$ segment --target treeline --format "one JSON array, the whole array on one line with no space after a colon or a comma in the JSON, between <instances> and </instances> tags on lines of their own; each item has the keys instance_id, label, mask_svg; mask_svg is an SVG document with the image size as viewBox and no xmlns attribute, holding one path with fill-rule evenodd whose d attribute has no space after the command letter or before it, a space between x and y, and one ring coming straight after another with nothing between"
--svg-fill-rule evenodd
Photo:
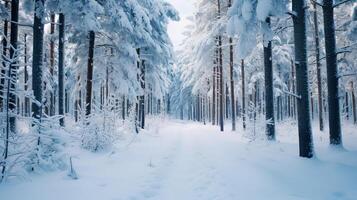
<instances>
[{"instance_id":1,"label":"treeline","mask_svg":"<svg viewBox=\"0 0 357 200\"><path fill-rule=\"evenodd\" d=\"M61 133L75 131L76 127L80 127L82 146L93 151L98 151L115 141L113 135L119 122L123 122L137 132L145 128L145 116L149 114L156 115L167 111L167 92L172 62L172 46L167 33L167 24L169 20L179 20L178 14L170 4L159 0L130 1L122 0L34 0L5 0L0 3L2 25L0 29L1 33L0 120L1 155L0 164L1 174L0 181L11 176L11 172L18 168L33 171L42 167L61 167L63 164L58 154L64 143Z\"/></svg>"},{"instance_id":2,"label":"treeline","mask_svg":"<svg viewBox=\"0 0 357 200\"><path fill-rule=\"evenodd\" d=\"M251 133L257 131L259 122L263 122L267 140L275 140L275 125L279 122L291 119L297 121L299 136L300 156L310 158L314 155L313 147L311 121L318 120L320 131L329 129L331 145L342 146L342 140L341 119L357 125L356 94L357 69L356 64L356 20L357 10L355 1L341 1L323 0L322 2L293 0L248 1L242 0L198 0L196 14L188 19L192 22L185 33L187 37L178 53L179 65L178 75L175 80L177 85L173 89L173 99L177 116L191 120L218 125L223 132L226 119L232 123L231 128L235 132L238 117L244 130L248 128Z\"/></svg>"}]
</instances>

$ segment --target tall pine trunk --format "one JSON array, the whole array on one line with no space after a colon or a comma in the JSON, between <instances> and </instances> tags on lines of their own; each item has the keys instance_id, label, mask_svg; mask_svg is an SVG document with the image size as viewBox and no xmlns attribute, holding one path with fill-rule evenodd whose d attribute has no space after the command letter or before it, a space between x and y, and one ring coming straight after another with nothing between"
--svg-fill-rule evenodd
<instances>
[{"instance_id":1,"label":"tall pine trunk","mask_svg":"<svg viewBox=\"0 0 357 200\"><path fill-rule=\"evenodd\" d=\"M8 20L6 19L4 20L3 31L3 38L1 42L2 42L3 49L2 50L2 67L0 73L0 111L3 109L4 101L3 97L4 95L6 71L6 58L8 49L7 45L8 47ZM8 1L5 1L5 6L7 9L8 5Z\"/></svg>"},{"instance_id":2,"label":"tall pine trunk","mask_svg":"<svg viewBox=\"0 0 357 200\"><path fill-rule=\"evenodd\" d=\"M230 83L231 101L231 109L232 127L232 131L235 131L236 129L236 117L235 98L234 81L234 61L233 42L232 38L229 39L230 45Z\"/></svg>"},{"instance_id":3,"label":"tall pine trunk","mask_svg":"<svg viewBox=\"0 0 357 200\"><path fill-rule=\"evenodd\" d=\"M292 9L295 14L293 17L294 29L295 58L296 73L297 83L297 92L299 96L297 107L298 107L298 126L299 138L300 156L309 158L313 157L313 146L311 124L310 114L309 97L309 91L308 74L307 61L306 28L306 4L305 0L292 0Z\"/></svg>"},{"instance_id":4,"label":"tall pine trunk","mask_svg":"<svg viewBox=\"0 0 357 200\"><path fill-rule=\"evenodd\" d=\"M43 52L44 30L44 25L42 19L44 15L44 9L42 9L44 5L44 0L35 0L35 8L33 30L33 55L32 60L33 58L32 67L32 86L34 98L32 105L32 110L34 122L33 125L37 126L37 131L39 135L37 139L37 146L39 146L41 141L40 132L40 126L42 117L43 95L42 87L43 75ZM37 157L37 164L39 164L39 160ZM37 147L37 151L39 151L39 147ZM34 168L31 169L34 170Z\"/></svg>"},{"instance_id":5,"label":"tall pine trunk","mask_svg":"<svg viewBox=\"0 0 357 200\"><path fill-rule=\"evenodd\" d=\"M222 42L222 38L223 37L219 36L219 75L220 79L219 86L219 117L220 131L223 132L224 130L224 104L223 100L224 94L223 73L223 59Z\"/></svg>"},{"instance_id":6,"label":"tall pine trunk","mask_svg":"<svg viewBox=\"0 0 357 200\"><path fill-rule=\"evenodd\" d=\"M334 15L333 0L323 0L323 9L324 23L325 41L326 55L327 75L328 97L329 119L330 143L332 145L342 145L341 132L340 106L339 101L339 88L338 71L336 49L335 27L334 20Z\"/></svg>"},{"instance_id":7,"label":"tall pine trunk","mask_svg":"<svg viewBox=\"0 0 357 200\"><path fill-rule=\"evenodd\" d=\"M319 31L318 24L317 11L317 7L316 3L313 3L314 11L314 29L315 43L316 63L316 67L318 91L318 99L319 119L319 125L320 131L324 131L323 110L322 93L322 89L321 70L320 51L320 44Z\"/></svg>"},{"instance_id":8,"label":"tall pine trunk","mask_svg":"<svg viewBox=\"0 0 357 200\"><path fill-rule=\"evenodd\" d=\"M244 61L242 58L241 63L241 70L242 86L242 112L241 110L242 114L243 128L245 131L246 127L246 103L245 94L246 96L245 91L245 72Z\"/></svg>"},{"instance_id":9,"label":"tall pine trunk","mask_svg":"<svg viewBox=\"0 0 357 200\"><path fill-rule=\"evenodd\" d=\"M53 79L54 74L55 56L55 45L54 41L55 25L55 14L51 14L50 17L51 22L50 27L50 32L51 36L50 43L50 71L51 79ZM55 114L55 96L53 91L51 91L50 94L50 103L49 112L50 116L56 115Z\"/></svg>"},{"instance_id":10,"label":"tall pine trunk","mask_svg":"<svg viewBox=\"0 0 357 200\"><path fill-rule=\"evenodd\" d=\"M4 92L3 90L5 89L6 71L7 64L5 60L6 60L7 54L7 47L8 41L7 43L8 29L8 22L6 19L4 22L4 37L2 41L3 48L2 51L2 57L3 61L2 64L4 69L1 70L0 79L1 77L0 84L0 110L2 109L3 105L6 102L2 102L5 100L2 97L4 96ZM1 183L5 176L6 164L6 160L8 156L8 152L9 140L8 142L9 136L9 128L8 115L6 121L7 122L6 129L6 134L4 140L5 145L4 148L3 159L5 163L2 165L1 176L0 181ZM8 7L8 3L7 0L5 3L5 7ZM6 107L8 106L6 103ZM7 110L9 109L7 108L6 108Z\"/></svg>"},{"instance_id":11,"label":"tall pine trunk","mask_svg":"<svg viewBox=\"0 0 357 200\"><path fill-rule=\"evenodd\" d=\"M233 39L231 38L229 38L230 59L230 83L231 101L231 109L232 127L232 131L235 131L236 129L236 116L235 99L234 82L234 56L233 43ZM232 6L232 0L229 0L228 4L228 8Z\"/></svg>"},{"instance_id":12,"label":"tall pine trunk","mask_svg":"<svg viewBox=\"0 0 357 200\"><path fill-rule=\"evenodd\" d=\"M269 140L274 140L275 138L275 128L274 109L274 105L273 80L273 76L272 55L272 43L273 42L269 41L267 46L264 46L264 56L265 76L265 96L266 104L265 102L266 112L266 133ZM267 18L266 22L270 28L270 18Z\"/></svg>"},{"instance_id":13,"label":"tall pine trunk","mask_svg":"<svg viewBox=\"0 0 357 200\"><path fill-rule=\"evenodd\" d=\"M29 77L28 68L27 45L27 34L25 34L24 37L24 70L24 91L27 92L28 90L28 83ZM30 99L26 96L25 95L24 102L24 116L28 117L30 112Z\"/></svg>"},{"instance_id":14,"label":"tall pine trunk","mask_svg":"<svg viewBox=\"0 0 357 200\"><path fill-rule=\"evenodd\" d=\"M213 95L212 100L213 98L212 103L212 125L215 125L216 123L216 75L217 77L216 68L217 70L216 63L216 58L215 58L213 70L213 84L212 97ZM216 55L215 57L218 55L214 54Z\"/></svg>"},{"instance_id":15,"label":"tall pine trunk","mask_svg":"<svg viewBox=\"0 0 357 200\"><path fill-rule=\"evenodd\" d=\"M145 60L142 60L142 63L140 67L140 80L141 88L143 93L140 97L140 116L140 126L143 130L145 127L145 90L146 86L145 81Z\"/></svg>"},{"instance_id":16,"label":"tall pine trunk","mask_svg":"<svg viewBox=\"0 0 357 200\"><path fill-rule=\"evenodd\" d=\"M59 31L59 35L58 54L58 111L60 116L62 116L60 120L60 125L64 127L64 99L65 101L64 94L64 54L65 26L65 17L63 13L60 13L59 16L59 28L58 26Z\"/></svg>"},{"instance_id":17,"label":"tall pine trunk","mask_svg":"<svg viewBox=\"0 0 357 200\"><path fill-rule=\"evenodd\" d=\"M352 81L351 83L351 90L352 90L351 94L352 102L352 106L353 120L354 124L357 124L357 116L356 103L356 99L354 85Z\"/></svg>"},{"instance_id":18,"label":"tall pine trunk","mask_svg":"<svg viewBox=\"0 0 357 200\"><path fill-rule=\"evenodd\" d=\"M11 133L16 131L16 119L15 115L16 103L16 97L17 99L15 92L17 75L18 63L18 54L19 56L18 47L18 29L19 7L19 0L12 0L11 3L11 21L10 26L11 24L10 41L10 58L11 60L9 69L8 74L8 78L9 76L7 87L8 87L7 98L7 109L11 111L12 113L9 117L9 123Z\"/></svg>"},{"instance_id":19,"label":"tall pine trunk","mask_svg":"<svg viewBox=\"0 0 357 200\"><path fill-rule=\"evenodd\" d=\"M33 75L32 81L32 85L35 98L36 102L35 101L32 105L33 117L38 120L40 120L42 116L42 84L43 68L42 70L43 64L43 45L44 29L44 25L42 22L42 18L45 12L37 6L43 6L45 0L36 0L35 7L34 21L33 30L33 56L32 77Z\"/></svg>"},{"instance_id":20,"label":"tall pine trunk","mask_svg":"<svg viewBox=\"0 0 357 200\"><path fill-rule=\"evenodd\" d=\"M90 117L88 116L91 114L92 100L93 80L94 62L94 54L95 36L95 32L93 31L89 31L89 50L88 54L87 73L86 94L86 117Z\"/></svg>"}]
</instances>

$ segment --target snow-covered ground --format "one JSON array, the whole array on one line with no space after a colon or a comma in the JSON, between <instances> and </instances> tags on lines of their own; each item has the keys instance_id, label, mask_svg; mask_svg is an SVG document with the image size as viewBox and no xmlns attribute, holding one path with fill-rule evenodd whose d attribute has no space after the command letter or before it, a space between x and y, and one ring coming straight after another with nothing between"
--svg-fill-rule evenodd
<instances>
[{"instance_id":1,"label":"snow-covered ground","mask_svg":"<svg viewBox=\"0 0 357 200\"><path fill-rule=\"evenodd\" d=\"M119 140L113 149L104 153L93 153L73 147L70 151L73 156L73 164L80 179L74 180L68 177L66 172L55 172L32 175L21 181L11 181L0 185L0 200L140 200L145 199L164 200L227 200L269 199L296 200L302 199L325 200L345 199L355 200L357 196L357 132L352 125L346 125L344 137L345 149L333 149L328 146L328 135L324 133L315 133L314 137L317 157L313 159L305 159L298 157L298 149L296 128L287 123L279 126L277 142L268 142L260 139L254 140L243 137L240 130L235 133L230 132L220 133L217 127L205 126L197 123L168 120L151 120L149 130L135 137Z\"/></svg>"}]
</instances>

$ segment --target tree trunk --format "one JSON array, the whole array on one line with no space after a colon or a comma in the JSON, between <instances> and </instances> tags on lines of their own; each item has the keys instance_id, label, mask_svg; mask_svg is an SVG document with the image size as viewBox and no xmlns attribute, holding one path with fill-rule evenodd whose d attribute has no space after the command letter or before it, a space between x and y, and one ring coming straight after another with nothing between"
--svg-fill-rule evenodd
<instances>
[{"instance_id":1,"label":"tree trunk","mask_svg":"<svg viewBox=\"0 0 357 200\"><path fill-rule=\"evenodd\" d=\"M216 62L215 60L213 70L213 87L212 94L213 98L212 105L212 125L215 125L216 123L216 117L215 119L216 115L216 74L217 76L216 71ZM216 57L215 59L216 60Z\"/></svg>"},{"instance_id":2,"label":"tree trunk","mask_svg":"<svg viewBox=\"0 0 357 200\"><path fill-rule=\"evenodd\" d=\"M141 73L140 77L141 88L143 93L140 97L140 126L143 130L145 127L145 90L146 86L145 79L145 60L142 60L141 68L140 68Z\"/></svg>"},{"instance_id":3,"label":"tree trunk","mask_svg":"<svg viewBox=\"0 0 357 200\"><path fill-rule=\"evenodd\" d=\"M3 46L2 53L2 57L3 61L2 64L2 68L0 72L0 111L3 109L4 101L3 97L4 95L6 71L6 60L8 47L8 20L4 20L3 30L3 34L2 45ZM9 1L7 1L5 1L5 6L7 9Z\"/></svg>"},{"instance_id":4,"label":"tree trunk","mask_svg":"<svg viewBox=\"0 0 357 200\"><path fill-rule=\"evenodd\" d=\"M300 156L303 157L309 158L313 157L313 146L311 124L310 114L309 97L309 88L308 77L307 60L306 37L306 4L305 0L292 0L292 9L295 14L293 18L294 28L294 35L296 67L297 89L298 94L300 97L298 100L298 126L299 138Z\"/></svg>"},{"instance_id":5,"label":"tree trunk","mask_svg":"<svg viewBox=\"0 0 357 200\"><path fill-rule=\"evenodd\" d=\"M353 82L351 82L352 94L351 92L352 104L352 108L353 118L354 124L357 124L357 117L356 102L355 91L354 87Z\"/></svg>"},{"instance_id":6,"label":"tree trunk","mask_svg":"<svg viewBox=\"0 0 357 200\"><path fill-rule=\"evenodd\" d=\"M272 43L273 42L269 41L267 46L265 47L264 45L264 55L265 77L265 94L266 122L266 133L269 141L270 140L275 140L275 129L274 108L274 97L273 86L274 88L273 81L273 76L272 55ZM270 28L270 18L267 18L266 22Z\"/></svg>"},{"instance_id":7,"label":"tree trunk","mask_svg":"<svg viewBox=\"0 0 357 200\"><path fill-rule=\"evenodd\" d=\"M141 99L140 101L140 96L138 96L136 97L135 108L135 127L136 133L139 133L138 125L139 127L140 123L141 122L139 122L141 118L140 113L141 115L140 109L140 105ZM140 52L140 48L137 48L136 50L138 58L137 65L137 70L140 71L141 71L141 67ZM137 80L140 85L141 83L139 71L137 75Z\"/></svg>"},{"instance_id":8,"label":"tree trunk","mask_svg":"<svg viewBox=\"0 0 357 200\"><path fill-rule=\"evenodd\" d=\"M329 117L330 135L330 145L342 145L341 132L340 105L339 102L338 88L339 86L338 73L337 62L336 47L335 28L334 19L334 15L333 0L323 0L323 8L324 24L325 38L326 58L327 74L328 96Z\"/></svg>"},{"instance_id":9,"label":"tree trunk","mask_svg":"<svg viewBox=\"0 0 357 200\"><path fill-rule=\"evenodd\" d=\"M234 82L234 60L233 43L233 39L231 38L229 39L230 45L230 82L231 101L231 109L232 127L232 131L235 131L236 129L236 116L235 99Z\"/></svg>"},{"instance_id":10,"label":"tree trunk","mask_svg":"<svg viewBox=\"0 0 357 200\"><path fill-rule=\"evenodd\" d=\"M92 97L92 92L93 86L92 88L93 80L94 56L94 49L95 39L95 35L94 31L90 31L89 34L89 51L88 55L87 72L86 94L86 115L88 118L91 113Z\"/></svg>"},{"instance_id":11,"label":"tree trunk","mask_svg":"<svg viewBox=\"0 0 357 200\"><path fill-rule=\"evenodd\" d=\"M319 118L319 125L320 131L323 131L324 129L323 110L322 91L321 69L320 52L320 42L318 24L317 11L317 7L316 3L313 3L314 11L314 20L315 46L316 60L316 64L317 72L316 70L317 76L318 94L318 98Z\"/></svg>"},{"instance_id":12,"label":"tree trunk","mask_svg":"<svg viewBox=\"0 0 357 200\"><path fill-rule=\"evenodd\" d=\"M125 118L126 109L124 108L126 108L125 104L126 100L125 95L123 95L122 100L122 107L121 112L122 110L122 119L125 120L126 116Z\"/></svg>"},{"instance_id":13,"label":"tree trunk","mask_svg":"<svg viewBox=\"0 0 357 200\"><path fill-rule=\"evenodd\" d=\"M32 105L33 116L36 120L40 120L42 116L42 79L43 72L42 68L43 64L43 43L44 29L44 25L42 22L42 18L44 14L44 10L38 7L44 5L44 0L36 0L35 3L36 7L35 8L34 18L33 33L33 56L32 77L33 75L32 81L32 85L35 98L36 102L35 101Z\"/></svg>"},{"instance_id":14,"label":"tree trunk","mask_svg":"<svg viewBox=\"0 0 357 200\"><path fill-rule=\"evenodd\" d=\"M27 34L25 34L24 37L24 66L25 64L24 71L24 91L27 92L28 90L28 82L29 78L28 69L28 65L27 48ZM25 95L24 101L24 105L25 111L24 116L29 117L30 113L30 99L26 96Z\"/></svg>"},{"instance_id":15,"label":"tree trunk","mask_svg":"<svg viewBox=\"0 0 357 200\"><path fill-rule=\"evenodd\" d=\"M231 38L229 38L230 60L230 81L231 99L231 109L232 127L232 131L235 131L236 129L236 112L235 103L234 78L234 56L233 43L233 39ZM229 0L228 3L228 7L231 7L232 5L232 0Z\"/></svg>"},{"instance_id":16,"label":"tree trunk","mask_svg":"<svg viewBox=\"0 0 357 200\"><path fill-rule=\"evenodd\" d=\"M32 110L34 121L33 125L37 125L37 130L40 136L40 129L39 125L41 124L42 115L43 99L42 101L43 95L43 90L42 92L43 86L43 48L44 26L42 19L44 15L44 10L42 9L44 5L44 0L35 0L35 8L33 30L33 55L32 60L33 58L32 67L32 87L35 101L33 101L32 106ZM37 141L37 146L41 145L40 144L41 138L42 137L38 136ZM36 163L39 164L39 158ZM37 147L37 152L39 149ZM34 168L31 169L34 170Z\"/></svg>"},{"instance_id":17,"label":"tree trunk","mask_svg":"<svg viewBox=\"0 0 357 200\"><path fill-rule=\"evenodd\" d=\"M229 119L229 102L230 104L229 99L229 90L228 83L226 83L226 88L225 95L226 93L225 98L225 115L226 119Z\"/></svg>"},{"instance_id":18,"label":"tree trunk","mask_svg":"<svg viewBox=\"0 0 357 200\"><path fill-rule=\"evenodd\" d=\"M241 63L241 70L242 86L242 109L241 113L242 112L243 128L245 131L246 127L246 108L245 91L245 72L244 65L244 61L242 58Z\"/></svg>"},{"instance_id":19,"label":"tree trunk","mask_svg":"<svg viewBox=\"0 0 357 200\"><path fill-rule=\"evenodd\" d=\"M62 116L60 120L60 125L64 127L64 75L64 52L65 32L65 17L63 13L59 13L59 37L58 56L58 107L59 115Z\"/></svg>"},{"instance_id":20,"label":"tree trunk","mask_svg":"<svg viewBox=\"0 0 357 200\"><path fill-rule=\"evenodd\" d=\"M349 118L349 96L347 91L346 90L345 97L345 111L346 119L348 122Z\"/></svg>"},{"instance_id":21,"label":"tree trunk","mask_svg":"<svg viewBox=\"0 0 357 200\"><path fill-rule=\"evenodd\" d=\"M5 89L6 71L7 63L6 65L7 47L8 25L8 21L6 19L4 22L4 37L2 41L3 49L2 56L3 60L4 60L2 64L4 69L1 70L0 79L1 77L0 84L0 110L2 109L3 105L6 102L3 102L3 98L4 94L3 90ZM9 126L8 117L7 115L7 119L6 134L4 140L5 144L3 156L3 161L4 159L5 164L3 164L1 172L1 176L0 183L1 183L5 176L6 164L6 160L8 156L8 150L9 140L8 142L9 136ZM6 0L5 5L5 7L8 7L8 3ZM8 108L5 109L8 110Z\"/></svg>"},{"instance_id":22,"label":"tree trunk","mask_svg":"<svg viewBox=\"0 0 357 200\"><path fill-rule=\"evenodd\" d=\"M81 86L82 88L80 81L81 81L80 78L80 74L77 78L77 81L79 85L78 88L79 92L78 90L78 96L76 96L75 103L74 108L75 106L74 112L75 118L75 122L78 122L79 120L79 111L81 107Z\"/></svg>"},{"instance_id":23,"label":"tree trunk","mask_svg":"<svg viewBox=\"0 0 357 200\"><path fill-rule=\"evenodd\" d=\"M313 122L314 120L314 108L315 110L314 105L314 101L313 94L311 91L310 95L310 99L311 103L310 102L311 106L311 116Z\"/></svg>"},{"instance_id":24,"label":"tree trunk","mask_svg":"<svg viewBox=\"0 0 357 200\"><path fill-rule=\"evenodd\" d=\"M13 134L16 130L16 119L15 115L16 103L16 97L17 99L15 92L17 75L18 63L18 58L19 54L18 49L18 29L19 7L19 0L12 0L11 3L11 21L10 26L11 24L10 41L10 58L11 60L9 69L8 73L8 77L9 77L7 86L10 91L8 93L8 99L7 108L13 113L9 116L10 130Z\"/></svg>"},{"instance_id":25,"label":"tree trunk","mask_svg":"<svg viewBox=\"0 0 357 200\"><path fill-rule=\"evenodd\" d=\"M220 131L223 132L224 130L224 125L223 102L224 91L223 76L223 60L222 41L222 37L220 34L218 37L219 59L219 75L220 79L219 86L219 110L219 117ZM221 17L221 1L219 0L217 0L218 12L218 19L222 18Z\"/></svg>"},{"instance_id":26,"label":"tree trunk","mask_svg":"<svg viewBox=\"0 0 357 200\"><path fill-rule=\"evenodd\" d=\"M55 48L54 38L55 28L55 14L51 14L50 17L51 22L50 29L51 38L50 41L50 71L51 79L53 79L54 72L55 56L54 48ZM56 115L55 114L55 96L52 90L50 93L50 107L49 112L50 116Z\"/></svg>"}]
</instances>

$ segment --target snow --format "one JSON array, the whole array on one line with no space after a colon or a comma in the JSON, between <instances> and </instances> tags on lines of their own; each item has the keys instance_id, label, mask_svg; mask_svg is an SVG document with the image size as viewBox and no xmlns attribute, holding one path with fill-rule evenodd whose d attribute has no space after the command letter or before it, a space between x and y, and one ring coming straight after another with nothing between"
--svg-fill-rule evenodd
<instances>
[{"instance_id":1,"label":"snow","mask_svg":"<svg viewBox=\"0 0 357 200\"><path fill-rule=\"evenodd\" d=\"M10 200L34 199L39 200L77 200L81 199L90 200L136 200L149 199L178 200L203 199L207 200L214 199L220 200L241 199L288 199L355 199L357 192L356 188L357 182L357 136L352 124L344 124L344 145L346 149L333 149L328 146L328 133L315 131L314 139L317 158L311 159L305 159L298 157L298 149L296 128L293 123L288 121L278 125L278 131L277 142L268 142L259 138L252 140L245 136L242 131L222 133L218 132L218 128L210 125L206 126L192 122L169 120L158 118L149 120L149 128L138 135L127 135L116 143L112 150L96 154L76 147L75 143L71 145L72 162L79 178L75 180L68 177L66 171L41 174L32 174L22 180L12 180L0 186L0 193L1 199Z\"/></svg>"}]
</instances>

